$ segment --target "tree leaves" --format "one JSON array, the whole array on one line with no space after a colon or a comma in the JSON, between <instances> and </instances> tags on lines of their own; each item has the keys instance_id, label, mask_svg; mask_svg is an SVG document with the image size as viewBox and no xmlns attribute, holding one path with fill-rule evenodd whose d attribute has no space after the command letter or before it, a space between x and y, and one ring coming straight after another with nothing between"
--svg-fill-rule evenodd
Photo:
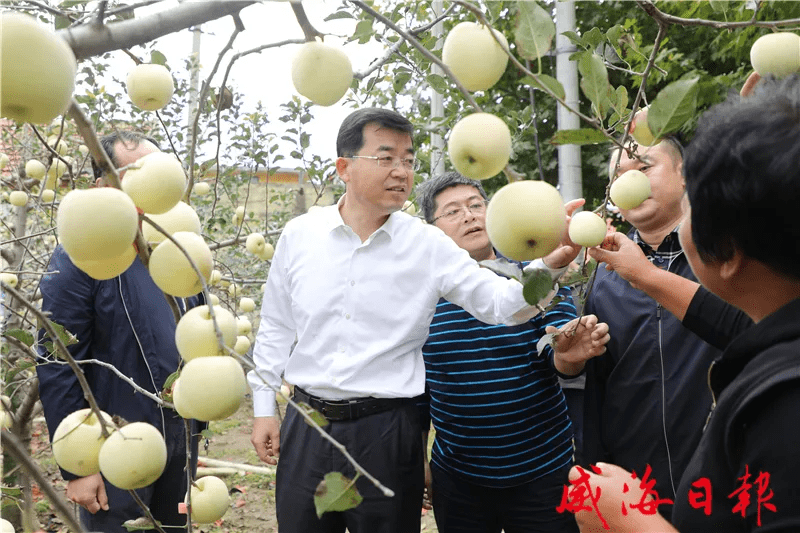
<instances>
[{"instance_id":1,"label":"tree leaves","mask_svg":"<svg viewBox=\"0 0 800 533\"><path fill-rule=\"evenodd\" d=\"M524 271L522 280L523 284L523 295L526 302L530 305L536 305L553 290L553 280L549 271L540 268L530 269Z\"/></svg>"},{"instance_id":2,"label":"tree leaves","mask_svg":"<svg viewBox=\"0 0 800 533\"><path fill-rule=\"evenodd\" d=\"M592 128L583 128L575 130L559 130L550 140L551 143L557 145L571 144L582 145L603 143L609 141L605 134L600 130Z\"/></svg>"},{"instance_id":3,"label":"tree leaves","mask_svg":"<svg viewBox=\"0 0 800 533\"><path fill-rule=\"evenodd\" d=\"M531 60L535 60L543 56L550 50L556 30L551 14L542 8L537 2L531 1L518 2L517 23L514 34L518 52L521 57Z\"/></svg>"},{"instance_id":4,"label":"tree leaves","mask_svg":"<svg viewBox=\"0 0 800 533\"><path fill-rule=\"evenodd\" d=\"M318 518L326 512L333 511L343 511L354 508L360 504L363 498L355 487L355 480L350 480L339 472L329 472L324 477L317 487L314 497L314 502Z\"/></svg>"},{"instance_id":5,"label":"tree leaves","mask_svg":"<svg viewBox=\"0 0 800 533\"><path fill-rule=\"evenodd\" d=\"M647 114L648 124L654 136L658 138L677 130L694 117L696 111L699 77L677 81L670 84L661 91L650 106Z\"/></svg>"},{"instance_id":6,"label":"tree leaves","mask_svg":"<svg viewBox=\"0 0 800 533\"><path fill-rule=\"evenodd\" d=\"M536 77L526 76L520 82L540 90L545 91L545 87L555 94L560 99L564 100L566 96L565 90L562 84L557 79L545 74L538 74Z\"/></svg>"},{"instance_id":7,"label":"tree leaves","mask_svg":"<svg viewBox=\"0 0 800 533\"><path fill-rule=\"evenodd\" d=\"M585 96L594 104L598 118L603 119L610 104L608 96L609 83L607 70L603 60L599 55L592 53L586 52L581 54L578 63L578 69L581 76L580 86Z\"/></svg>"}]
</instances>

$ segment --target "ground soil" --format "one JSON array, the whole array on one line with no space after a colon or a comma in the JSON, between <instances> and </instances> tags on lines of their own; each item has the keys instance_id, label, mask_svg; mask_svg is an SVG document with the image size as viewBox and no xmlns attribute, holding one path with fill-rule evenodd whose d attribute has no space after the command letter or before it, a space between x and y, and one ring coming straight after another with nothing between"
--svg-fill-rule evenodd
<instances>
[{"instance_id":1,"label":"ground soil","mask_svg":"<svg viewBox=\"0 0 800 533\"><path fill-rule=\"evenodd\" d=\"M275 474L237 473L219 476L227 482L231 495L231 507L222 519L215 524L194 526L192 531L208 533L228 533L249 532L268 533L277 532L277 523L275 513ZM258 460L250 442L252 406L249 400L230 418L210 423L210 435L206 442L201 442L200 458L205 457L249 465L266 466ZM46 426L40 418L33 425L32 451L34 458L60 493L64 494L66 486L51 455ZM34 487L34 499L41 530L50 533L64 533L68 530L56 515L38 487ZM422 514L422 531L428 533L437 531L432 511Z\"/></svg>"}]
</instances>

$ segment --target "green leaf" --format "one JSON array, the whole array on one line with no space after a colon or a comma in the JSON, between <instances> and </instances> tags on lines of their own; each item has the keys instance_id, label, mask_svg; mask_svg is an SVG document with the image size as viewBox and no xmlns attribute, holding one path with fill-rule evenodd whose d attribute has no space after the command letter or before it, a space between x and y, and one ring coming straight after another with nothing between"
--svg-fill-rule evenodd
<instances>
[{"instance_id":1,"label":"green leaf","mask_svg":"<svg viewBox=\"0 0 800 533\"><path fill-rule=\"evenodd\" d=\"M312 419L314 423L320 427L326 427L329 423L327 419L318 411L313 408L305 402L300 402L297 404L300 409ZM310 423L306 420L306 424L313 425Z\"/></svg>"},{"instance_id":2,"label":"green leaf","mask_svg":"<svg viewBox=\"0 0 800 533\"><path fill-rule=\"evenodd\" d=\"M566 31L561 34L566 37L574 44L581 47L586 48L588 47L588 43L580 36L576 32L572 31Z\"/></svg>"},{"instance_id":3,"label":"green leaf","mask_svg":"<svg viewBox=\"0 0 800 533\"><path fill-rule=\"evenodd\" d=\"M357 507L363 499L357 490L354 481L349 479L339 472L329 472L324 477L317 487L314 497L314 501L318 518L326 512L333 511L345 511Z\"/></svg>"},{"instance_id":4,"label":"green leaf","mask_svg":"<svg viewBox=\"0 0 800 533\"><path fill-rule=\"evenodd\" d=\"M364 44L369 41L373 34L373 26L372 28L373 21L371 18L366 20L361 20L357 25L353 37L354 39L358 39L359 44Z\"/></svg>"},{"instance_id":5,"label":"green leaf","mask_svg":"<svg viewBox=\"0 0 800 533\"><path fill-rule=\"evenodd\" d=\"M411 72L396 72L392 80L393 88L396 93L400 93L411 78Z\"/></svg>"},{"instance_id":6,"label":"green leaf","mask_svg":"<svg viewBox=\"0 0 800 533\"><path fill-rule=\"evenodd\" d=\"M545 269L538 268L534 269L526 270L523 275L523 295L526 301L530 305L536 305L552 291L553 287L553 282L552 277L549 271Z\"/></svg>"},{"instance_id":7,"label":"green leaf","mask_svg":"<svg viewBox=\"0 0 800 533\"><path fill-rule=\"evenodd\" d=\"M599 55L589 52L582 54L578 62L578 68L581 75L580 85L584 94L596 107L598 115L601 119L605 116L608 104L608 91L609 85L607 69L603 60Z\"/></svg>"},{"instance_id":8,"label":"green leaf","mask_svg":"<svg viewBox=\"0 0 800 533\"><path fill-rule=\"evenodd\" d=\"M448 85L447 80L443 76L436 74L429 74L426 78L426 80L430 85L437 93L442 94L447 91Z\"/></svg>"},{"instance_id":9,"label":"green leaf","mask_svg":"<svg viewBox=\"0 0 800 533\"><path fill-rule=\"evenodd\" d=\"M491 270L497 274L507 278L514 279L521 281L522 279L522 269L519 263L509 261L508 259L502 258L498 258L493 260L483 260L479 262L480 265Z\"/></svg>"},{"instance_id":10,"label":"green leaf","mask_svg":"<svg viewBox=\"0 0 800 533\"><path fill-rule=\"evenodd\" d=\"M538 74L536 77L526 76L521 80L523 84L526 84L542 91L546 87L558 97L563 100L565 99L565 90L562 84L557 79L545 74Z\"/></svg>"},{"instance_id":11,"label":"green leaf","mask_svg":"<svg viewBox=\"0 0 800 533\"><path fill-rule=\"evenodd\" d=\"M324 18L324 21L328 21L338 19L350 18L351 19L356 18L352 14L346 11L338 11Z\"/></svg>"},{"instance_id":12,"label":"green leaf","mask_svg":"<svg viewBox=\"0 0 800 533\"><path fill-rule=\"evenodd\" d=\"M156 528L152 521L146 517L138 517L140 518L125 521L123 524L127 531L138 531L151 530ZM161 522L157 522L158 525L161 526Z\"/></svg>"},{"instance_id":13,"label":"green leaf","mask_svg":"<svg viewBox=\"0 0 800 533\"><path fill-rule=\"evenodd\" d=\"M550 143L556 145L563 145L570 144L581 145L598 144L610 141L601 130L593 128L584 128L575 130L560 130L550 139Z\"/></svg>"},{"instance_id":14,"label":"green leaf","mask_svg":"<svg viewBox=\"0 0 800 533\"><path fill-rule=\"evenodd\" d=\"M670 84L660 91L650 106L647 114L648 124L653 134L657 138L678 130L696 115L698 87L699 77L677 81Z\"/></svg>"},{"instance_id":15,"label":"green leaf","mask_svg":"<svg viewBox=\"0 0 800 533\"><path fill-rule=\"evenodd\" d=\"M543 56L550 50L556 29L551 14L534 1L518 2L518 12L514 36L520 56L526 59L534 60Z\"/></svg>"},{"instance_id":16,"label":"green leaf","mask_svg":"<svg viewBox=\"0 0 800 533\"><path fill-rule=\"evenodd\" d=\"M150 61L151 63L166 66L167 61L166 56L157 50L153 50L151 53L151 57Z\"/></svg>"},{"instance_id":17,"label":"green leaf","mask_svg":"<svg viewBox=\"0 0 800 533\"><path fill-rule=\"evenodd\" d=\"M210 439L214 437L214 432L210 429L206 428L200 432L200 435L205 439Z\"/></svg>"},{"instance_id":18,"label":"green leaf","mask_svg":"<svg viewBox=\"0 0 800 533\"><path fill-rule=\"evenodd\" d=\"M69 346L78 342L78 339L73 334L69 332L61 325L51 321L50 323L59 338L65 346Z\"/></svg>"},{"instance_id":19,"label":"green leaf","mask_svg":"<svg viewBox=\"0 0 800 533\"><path fill-rule=\"evenodd\" d=\"M33 346L35 340L33 335L29 332L19 329L15 329L13 330L9 330L4 333L5 336L11 337L16 339L25 345L29 347Z\"/></svg>"},{"instance_id":20,"label":"green leaf","mask_svg":"<svg viewBox=\"0 0 800 533\"><path fill-rule=\"evenodd\" d=\"M616 101L612 100L613 104L611 105L618 111L622 111L626 109L628 104L629 98L628 93L626 87L621 85L616 88L615 94Z\"/></svg>"},{"instance_id":21,"label":"green leaf","mask_svg":"<svg viewBox=\"0 0 800 533\"><path fill-rule=\"evenodd\" d=\"M56 30L59 30L67 28L71 25L71 21L68 17L57 15L55 17L54 26Z\"/></svg>"}]
</instances>

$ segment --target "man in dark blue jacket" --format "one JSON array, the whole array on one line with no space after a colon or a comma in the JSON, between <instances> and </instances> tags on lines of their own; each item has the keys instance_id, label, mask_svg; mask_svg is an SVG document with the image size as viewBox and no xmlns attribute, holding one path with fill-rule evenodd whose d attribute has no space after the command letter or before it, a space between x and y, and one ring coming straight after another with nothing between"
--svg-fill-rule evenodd
<instances>
[{"instance_id":1,"label":"man in dark blue jacket","mask_svg":"<svg viewBox=\"0 0 800 533\"><path fill-rule=\"evenodd\" d=\"M179 357L175 343L175 317L162 292L155 284L139 258L120 276L102 281L94 280L74 265L62 247L58 246L52 255L47 274L41 280L42 308L52 321L62 326L77 338L78 342L67 347L76 361L98 361L80 364L101 410L130 422L144 421L161 430L167 444L168 460L164 474L153 484L137 491L156 519L165 525L184 526L187 518L178 513L178 504L184 500L187 484L185 469L187 461L184 421L173 410L160 407L151 399L139 393L106 365L110 365L144 389L155 394L161 391L168 376L178 369ZM67 497L81 506L81 522L89 531L126 532L122 522L144 516L144 512L127 492L105 482L100 474L80 478L62 470L63 478L68 481ZM46 360L37 365L41 401L50 435L67 414L89 406L71 368L48 353L40 341L40 353ZM158 149L154 143L136 134L122 132L102 139L103 145L116 168L123 167ZM195 297L177 303L183 310L198 303ZM97 174L97 186L103 186L102 178Z\"/></svg>"}]
</instances>

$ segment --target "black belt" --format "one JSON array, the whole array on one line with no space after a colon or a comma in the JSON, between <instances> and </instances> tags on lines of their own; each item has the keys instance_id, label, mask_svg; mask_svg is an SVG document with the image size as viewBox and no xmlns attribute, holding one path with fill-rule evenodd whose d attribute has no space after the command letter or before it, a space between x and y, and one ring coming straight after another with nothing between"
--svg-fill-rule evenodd
<instances>
[{"instance_id":1,"label":"black belt","mask_svg":"<svg viewBox=\"0 0 800 533\"><path fill-rule=\"evenodd\" d=\"M394 409L413 402L413 398L379 398L369 397L346 400L325 400L311 395L295 385L293 399L298 403L303 402L320 412L328 421L340 421L353 420L374 414Z\"/></svg>"}]
</instances>

